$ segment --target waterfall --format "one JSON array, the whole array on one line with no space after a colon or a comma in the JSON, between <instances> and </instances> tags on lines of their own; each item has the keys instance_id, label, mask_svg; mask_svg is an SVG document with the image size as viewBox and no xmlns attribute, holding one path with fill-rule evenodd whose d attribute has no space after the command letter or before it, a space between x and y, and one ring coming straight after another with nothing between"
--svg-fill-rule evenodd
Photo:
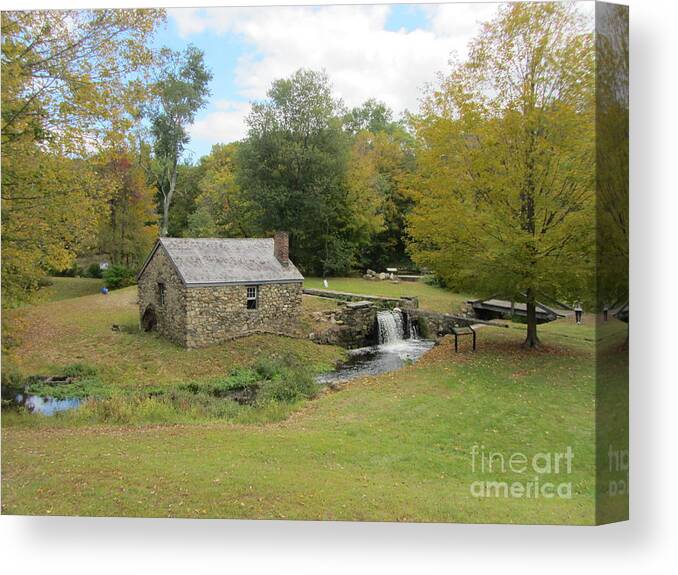
<instances>
[{"instance_id":1,"label":"waterfall","mask_svg":"<svg viewBox=\"0 0 678 575\"><path fill-rule=\"evenodd\" d=\"M377 319L380 344L392 344L403 340L404 331L403 316L402 312L397 308L393 310L382 310L377 313Z\"/></svg>"},{"instance_id":2,"label":"waterfall","mask_svg":"<svg viewBox=\"0 0 678 575\"><path fill-rule=\"evenodd\" d=\"M410 339L417 340L419 340L419 336L418 331L416 324L412 322L410 317L408 314L407 318L410 325Z\"/></svg>"},{"instance_id":3,"label":"waterfall","mask_svg":"<svg viewBox=\"0 0 678 575\"><path fill-rule=\"evenodd\" d=\"M405 327L404 334L407 339L415 340L419 340L419 336L416 322L412 322L412 318L410 313L403 314L405 321Z\"/></svg>"}]
</instances>

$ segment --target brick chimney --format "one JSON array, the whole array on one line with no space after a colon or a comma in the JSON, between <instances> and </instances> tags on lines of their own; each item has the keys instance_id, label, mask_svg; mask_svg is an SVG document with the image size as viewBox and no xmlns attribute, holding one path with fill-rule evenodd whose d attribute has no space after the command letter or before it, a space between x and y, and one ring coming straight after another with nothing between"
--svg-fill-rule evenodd
<instances>
[{"instance_id":1,"label":"brick chimney","mask_svg":"<svg viewBox=\"0 0 678 575\"><path fill-rule=\"evenodd\" d=\"M274 236L274 255L283 266L287 267L289 263L289 242L288 233L284 231L277 231Z\"/></svg>"}]
</instances>

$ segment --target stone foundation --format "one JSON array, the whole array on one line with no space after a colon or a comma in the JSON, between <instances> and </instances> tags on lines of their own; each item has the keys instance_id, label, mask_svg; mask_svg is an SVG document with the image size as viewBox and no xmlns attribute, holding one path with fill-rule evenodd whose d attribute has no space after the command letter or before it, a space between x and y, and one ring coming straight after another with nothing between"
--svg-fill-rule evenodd
<instances>
[{"instance_id":1,"label":"stone foundation","mask_svg":"<svg viewBox=\"0 0 678 575\"><path fill-rule=\"evenodd\" d=\"M378 343L378 329L376 316L378 311L392 306L385 306L373 301L359 301L346 304L336 310L322 312L327 320L331 322L330 327L308 335L315 342L321 344L336 345L350 349L374 345ZM487 324L496 327L509 327L505 324L484 321L471 317L440 313L403 306L401 309L405 318L404 335L406 339L411 337L411 327L416 327L419 337L426 339L435 339L453 333L453 328L479 324Z\"/></svg>"},{"instance_id":2,"label":"stone foundation","mask_svg":"<svg viewBox=\"0 0 678 575\"><path fill-rule=\"evenodd\" d=\"M378 331L376 319L378 308L370 301L359 301L346 304L337 310L324 313L334 318L334 323L330 328L318 333L313 333L309 336L314 342L322 344L336 345L350 349L368 346L378 343Z\"/></svg>"},{"instance_id":3,"label":"stone foundation","mask_svg":"<svg viewBox=\"0 0 678 575\"><path fill-rule=\"evenodd\" d=\"M429 311L418 309L411 309L406 312L408 314L413 325L416 325L421 337L431 339L445 335L452 334L452 327L460 327L478 324L489 323L478 319L474 317L466 317ZM499 324L489 324L498 327L506 327L505 325Z\"/></svg>"}]
</instances>

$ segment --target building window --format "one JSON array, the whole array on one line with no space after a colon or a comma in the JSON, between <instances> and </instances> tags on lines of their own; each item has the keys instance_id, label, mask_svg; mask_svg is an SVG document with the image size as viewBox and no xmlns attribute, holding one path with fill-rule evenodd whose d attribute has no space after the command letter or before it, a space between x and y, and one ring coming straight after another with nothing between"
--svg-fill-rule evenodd
<instances>
[{"instance_id":1,"label":"building window","mask_svg":"<svg viewBox=\"0 0 678 575\"><path fill-rule=\"evenodd\" d=\"M257 309L258 291L258 286L247 286L246 291L247 289L247 299L246 301L247 305L247 309L253 310Z\"/></svg>"},{"instance_id":2,"label":"building window","mask_svg":"<svg viewBox=\"0 0 678 575\"><path fill-rule=\"evenodd\" d=\"M158 282L157 287L158 285L158 297L159 305L162 305L161 306L165 304L165 295L166 291L165 284L162 282Z\"/></svg>"}]
</instances>

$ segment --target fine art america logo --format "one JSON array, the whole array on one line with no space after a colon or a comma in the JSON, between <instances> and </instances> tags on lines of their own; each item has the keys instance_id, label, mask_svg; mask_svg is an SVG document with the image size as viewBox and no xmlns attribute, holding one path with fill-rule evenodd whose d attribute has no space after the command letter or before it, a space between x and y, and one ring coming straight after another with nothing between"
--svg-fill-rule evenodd
<instances>
[{"instance_id":1,"label":"fine art america logo","mask_svg":"<svg viewBox=\"0 0 678 575\"><path fill-rule=\"evenodd\" d=\"M613 445L609 445L608 454L608 466L609 480L608 495L611 497L628 495L629 469L629 453L628 449L616 449Z\"/></svg>"},{"instance_id":2,"label":"fine art america logo","mask_svg":"<svg viewBox=\"0 0 678 575\"><path fill-rule=\"evenodd\" d=\"M470 492L475 497L518 498L559 498L568 499L572 498L572 481L561 481L571 475L574 456L573 449L569 446L563 451L528 454L521 452L504 453L496 451L487 451L485 446L476 444L471 447L471 469L475 475L492 477L482 478L471 483ZM519 477L504 481L495 479L503 474Z\"/></svg>"}]
</instances>

